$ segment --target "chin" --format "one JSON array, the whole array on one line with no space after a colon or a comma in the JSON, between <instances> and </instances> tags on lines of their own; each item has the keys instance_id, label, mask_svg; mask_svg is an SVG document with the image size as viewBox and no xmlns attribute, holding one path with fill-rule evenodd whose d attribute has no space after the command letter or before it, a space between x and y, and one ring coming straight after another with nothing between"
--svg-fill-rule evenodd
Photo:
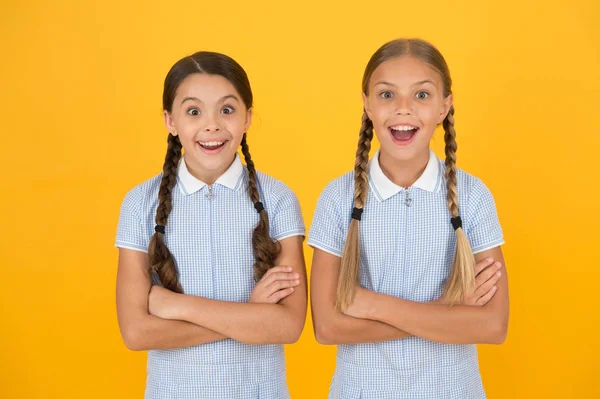
<instances>
[{"instance_id":1,"label":"chin","mask_svg":"<svg viewBox=\"0 0 600 399\"><path fill-rule=\"evenodd\" d=\"M404 147L399 147L392 142L386 145L382 145L382 150L384 151L392 158L399 161L409 161L416 158L423 150L414 146Z\"/></svg>"}]
</instances>

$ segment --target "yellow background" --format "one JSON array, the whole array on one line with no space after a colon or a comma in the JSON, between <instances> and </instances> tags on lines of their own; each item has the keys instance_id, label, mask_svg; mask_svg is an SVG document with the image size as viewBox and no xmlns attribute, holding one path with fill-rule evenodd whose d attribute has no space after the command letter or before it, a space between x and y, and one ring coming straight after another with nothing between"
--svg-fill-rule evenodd
<instances>
[{"instance_id":1,"label":"yellow background","mask_svg":"<svg viewBox=\"0 0 600 399\"><path fill-rule=\"evenodd\" d=\"M121 341L116 320L114 294L117 252L113 245L120 204L128 189L160 172L167 142L161 115L162 80L171 65L181 57L201 49L224 52L239 61L248 72L255 95L255 117L248 141L258 168L284 181L298 194L308 227L321 189L330 180L351 169L361 114L360 81L365 64L376 47L399 36L418 36L436 43L447 59L454 78L459 166L483 179L495 196L507 244L504 249L510 275L511 319L508 339L503 346L480 346L481 371L489 398L598 398L600 287L598 192L599 173L600 19L598 1L539 1L509 0L491 3L476 1L303 1L299 2L221 1L2 1L0 8L0 106L2 121L0 252L0 321L0 397L7 398L142 398L146 354L129 352ZM334 366L335 348L316 344L309 319L300 342L287 348L289 384L293 398L325 398ZM431 145L441 156L443 136L439 132Z\"/></svg>"}]
</instances>

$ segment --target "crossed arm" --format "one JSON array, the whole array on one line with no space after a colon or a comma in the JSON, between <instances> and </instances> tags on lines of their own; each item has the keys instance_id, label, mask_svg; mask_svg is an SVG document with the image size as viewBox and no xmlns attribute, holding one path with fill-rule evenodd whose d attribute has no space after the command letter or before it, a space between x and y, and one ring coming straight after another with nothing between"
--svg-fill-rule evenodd
<instances>
[{"instance_id":1,"label":"crossed arm","mask_svg":"<svg viewBox=\"0 0 600 399\"><path fill-rule=\"evenodd\" d=\"M498 344L505 340L508 322L508 283L502 250L498 247L476 255L476 267L477 279L475 289L466 296L463 304L450 306L444 304L444 298L428 303L414 302L370 291L358 286L353 303L343 313L335 309L335 293L341 258L315 248L311 278L311 296L313 323L317 340L324 344L342 344L376 342L403 338L412 335L438 342L459 344L493 343Z\"/></svg>"},{"instance_id":2,"label":"crossed arm","mask_svg":"<svg viewBox=\"0 0 600 399\"><path fill-rule=\"evenodd\" d=\"M230 338L249 344L292 343L298 339L304 326L307 299L306 276L302 247L302 236L293 236L280 241L281 252L276 261L277 267L270 270L256 286L249 303L219 301L191 295L177 294L157 286L152 287L147 254L129 249L120 249L117 282L117 312L122 337L127 347L133 350L164 349L187 347Z\"/></svg>"}]
</instances>

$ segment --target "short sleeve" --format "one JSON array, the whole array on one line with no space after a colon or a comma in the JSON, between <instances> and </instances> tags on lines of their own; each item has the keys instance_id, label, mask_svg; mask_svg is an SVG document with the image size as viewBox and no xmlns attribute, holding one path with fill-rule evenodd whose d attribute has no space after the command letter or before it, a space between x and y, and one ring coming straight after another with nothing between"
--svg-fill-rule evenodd
<instances>
[{"instance_id":1,"label":"short sleeve","mask_svg":"<svg viewBox=\"0 0 600 399\"><path fill-rule=\"evenodd\" d=\"M504 243L503 233L499 221L494 199L490 191L481 180L476 179L471 191L468 202L467 219L465 222L465 232L475 254L503 245Z\"/></svg>"},{"instance_id":2,"label":"short sleeve","mask_svg":"<svg viewBox=\"0 0 600 399\"><path fill-rule=\"evenodd\" d=\"M282 183L278 182L275 186L273 208L269 212L270 234L273 239L280 240L294 236L305 236L305 227L299 202L294 192Z\"/></svg>"},{"instance_id":3,"label":"short sleeve","mask_svg":"<svg viewBox=\"0 0 600 399\"><path fill-rule=\"evenodd\" d=\"M145 232L144 226L141 218L142 195L140 187L136 187L127 194L124 199L121 207L115 246L120 248L124 248L144 252L148 251L149 238Z\"/></svg>"},{"instance_id":4,"label":"short sleeve","mask_svg":"<svg viewBox=\"0 0 600 399\"><path fill-rule=\"evenodd\" d=\"M335 180L328 184L321 194L318 201L309 234L308 244L312 247L319 249L339 257L341 257L345 243L345 231L343 221L340 210L341 205L340 200L340 194Z\"/></svg>"}]
</instances>

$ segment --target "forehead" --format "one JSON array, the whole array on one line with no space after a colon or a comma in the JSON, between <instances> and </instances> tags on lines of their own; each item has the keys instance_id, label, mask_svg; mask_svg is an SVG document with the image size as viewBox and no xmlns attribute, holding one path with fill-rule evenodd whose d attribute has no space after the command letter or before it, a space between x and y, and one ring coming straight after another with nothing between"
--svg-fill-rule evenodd
<instances>
[{"instance_id":1,"label":"forehead","mask_svg":"<svg viewBox=\"0 0 600 399\"><path fill-rule=\"evenodd\" d=\"M372 87L381 81L389 82L399 86L410 85L416 82L427 80L433 81L436 86L441 85L441 75L431 65L419 59L412 56L402 56L393 58L386 61L381 64L376 68L371 77L369 83L369 87Z\"/></svg>"},{"instance_id":2,"label":"forehead","mask_svg":"<svg viewBox=\"0 0 600 399\"><path fill-rule=\"evenodd\" d=\"M195 73L186 77L181 83L177 89L176 93L176 97L196 97L203 101L208 101L212 99L219 99L224 96L232 94L239 98L239 94L231 82L223 76L217 75Z\"/></svg>"}]
</instances>

